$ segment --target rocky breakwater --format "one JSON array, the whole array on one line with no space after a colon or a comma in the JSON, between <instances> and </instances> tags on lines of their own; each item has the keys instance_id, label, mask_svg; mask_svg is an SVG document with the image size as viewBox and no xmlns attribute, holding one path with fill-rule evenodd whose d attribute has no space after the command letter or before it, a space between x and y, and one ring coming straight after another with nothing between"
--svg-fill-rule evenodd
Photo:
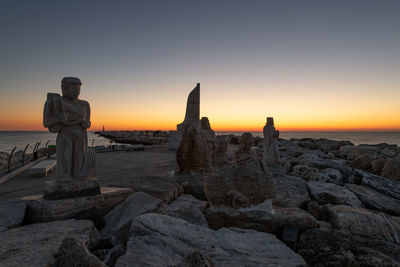
<instances>
[{"instance_id":1,"label":"rocky breakwater","mask_svg":"<svg viewBox=\"0 0 400 267\"><path fill-rule=\"evenodd\" d=\"M155 145L168 144L168 132L164 131L101 131L95 133L107 138L111 141L116 143L129 144Z\"/></svg>"}]
</instances>

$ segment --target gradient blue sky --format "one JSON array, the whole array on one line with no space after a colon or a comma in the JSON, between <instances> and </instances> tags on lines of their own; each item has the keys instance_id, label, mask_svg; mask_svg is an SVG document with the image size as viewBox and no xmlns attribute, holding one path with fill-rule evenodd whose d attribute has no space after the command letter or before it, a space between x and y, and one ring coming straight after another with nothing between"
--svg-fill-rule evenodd
<instances>
[{"instance_id":1,"label":"gradient blue sky","mask_svg":"<svg viewBox=\"0 0 400 267\"><path fill-rule=\"evenodd\" d=\"M265 125L265 116L274 116L278 127L288 129L400 129L400 1L189 1L6 1L0 1L0 85L1 99L0 130L31 129L42 129L41 119L46 93L59 91L60 81L64 76L79 76L83 82L81 98L90 101L92 108L93 131L105 124L110 129L172 129L183 120L187 95L197 82L201 82L201 116L209 116L212 127L218 130L258 129Z\"/></svg>"}]
</instances>

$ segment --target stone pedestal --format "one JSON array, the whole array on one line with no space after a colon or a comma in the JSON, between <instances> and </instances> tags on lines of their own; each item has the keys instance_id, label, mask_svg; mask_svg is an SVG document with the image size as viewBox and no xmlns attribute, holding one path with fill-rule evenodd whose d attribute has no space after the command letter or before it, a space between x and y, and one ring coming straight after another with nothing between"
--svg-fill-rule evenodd
<instances>
[{"instance_id":1,"label":"stone pedestal","mask_svg":"<svg viewBox=\"0 0 400 267\"><path fill-rule=\"evenodd\" d=\"M45 186L43 198L49 200L54 200L68 198L97 195L101 193L100 186L96 179L89 179L85 180L81 180L73 181L69 183L57 183L54 181L45 182Z\"/></svg>"}]
</instances>

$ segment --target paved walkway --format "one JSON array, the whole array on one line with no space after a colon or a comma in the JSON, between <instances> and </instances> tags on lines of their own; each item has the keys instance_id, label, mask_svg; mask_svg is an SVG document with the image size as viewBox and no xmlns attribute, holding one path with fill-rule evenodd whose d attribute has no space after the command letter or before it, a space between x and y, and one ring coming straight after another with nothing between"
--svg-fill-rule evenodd
<instances>
[{"instance_id":1,"label":"paved walkway","mask_svg":"<svg viewBox=\"0 0 400 267\"><path fill-rule=\"evenodd\" d=\"M103 153L96 153L96 164L97 178L102 186L117 186L121 184L127 183L131 180L139 177L154 176L167 176L175 169L175 151L169 151L167 146L162 147L146 147L144 151L134 151L128 152L124 151ZM35 177L31 175L26 171L6 182L0 185L0 199L9 199L18 197L43 193L44 182L55 179L55 171L46 177Z\"/></svg>"}]
</instances>

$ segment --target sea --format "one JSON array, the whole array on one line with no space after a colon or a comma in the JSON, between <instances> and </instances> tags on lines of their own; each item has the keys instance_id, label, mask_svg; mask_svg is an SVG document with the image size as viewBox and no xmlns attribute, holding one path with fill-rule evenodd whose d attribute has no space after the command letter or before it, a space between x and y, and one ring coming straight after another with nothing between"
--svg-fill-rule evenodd
<instances>
[{"instance_id":1,"label":"sea","mask_svg":"<svg viewBox=\"0 0 400 267\"><path fill-rule=\"evenodd\" d=\"M320 132L314 131L306 132L284 131L280 131L280 137L285 139L298 138L323 138L335 140L346 140L350 141L356 145L363 144L375 144L384 143L400 145L400 131L362 132L338 132L334 131L330 132ZM56 138L56 134L43 131L0 131L0 151L10 153L15 146L17 151L26 149L25 148L28 143L27 153L31 153L35 145L40 142L39 148L41 147L45 147L46 143L49 145L55 145ZM88 145L91 146L109 145L110 141L106 138L100 136L92 132L88 132ZM216 132L217 135L225 135L229 134L240 135L244 132ZM263 137L263 132L252 132L253 136Z\"/></svg>"}]
</instances>

